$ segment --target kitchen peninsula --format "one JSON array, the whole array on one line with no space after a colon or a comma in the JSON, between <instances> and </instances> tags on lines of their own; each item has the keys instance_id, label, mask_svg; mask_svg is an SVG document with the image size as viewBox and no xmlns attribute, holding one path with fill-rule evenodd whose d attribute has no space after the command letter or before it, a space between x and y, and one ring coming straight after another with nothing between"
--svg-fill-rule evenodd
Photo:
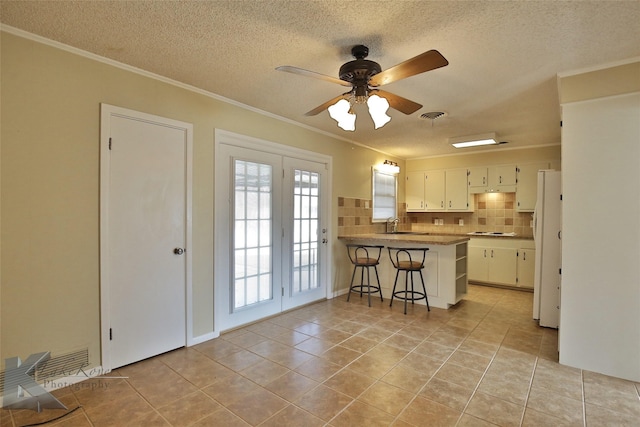
<instances>
[{"instance_id":1,"label":"kitchen peninsula","mask_svg":"<svg viewBox=\"0 0 640 427\"><path fill-rule=\"evenodd\" d=\"M425 267L422 271L428 296L430 306L445 309L454 305L466 295L468 282L467 273L467 244L469 240L468 236L412 232L397 232L399 233L358 234L339 236L339 240L348 243L368 245L385 245L378 268L383 296L386 301L390 299L396 272L390 261L387 247L429 247L425 263ZM404 286L404 278L402 274L398 286ZM425 304L424 300L415 302L419 304Z\"/></svg>"}]
</instances>

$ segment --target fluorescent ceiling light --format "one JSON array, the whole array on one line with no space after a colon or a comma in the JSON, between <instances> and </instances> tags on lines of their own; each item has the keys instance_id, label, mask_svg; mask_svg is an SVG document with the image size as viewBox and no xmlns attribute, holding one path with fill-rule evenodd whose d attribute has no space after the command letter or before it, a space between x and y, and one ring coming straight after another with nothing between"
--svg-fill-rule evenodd
<instances>
[{"instance_id":1,"label":"fluorescent ceiling light","mask_svg":"<svg viewBox=\"0 0 640 427\"><path fill-rule=\"evenodd\" d=\"M455 148L463 148L486 145L495 145L499 143L496 140L495 132L489 133L478 135L467 136L465 137L450 138L449 141Z\"/></svg>"}]
</instances>

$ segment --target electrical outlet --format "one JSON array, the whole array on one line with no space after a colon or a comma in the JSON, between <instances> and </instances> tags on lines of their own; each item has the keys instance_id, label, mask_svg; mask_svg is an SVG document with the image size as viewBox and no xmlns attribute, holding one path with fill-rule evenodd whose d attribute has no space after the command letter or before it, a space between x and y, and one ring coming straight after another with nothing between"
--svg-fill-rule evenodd
<instances>
[{"instance_id":1,"label":"electrical outlet","mask_svg":"<svg viewBox=\"0 0 640 427\"><path fill-rule=\"evenodd\" d=\"M460 226L464 226L464 221L463 219L459 219L458 221L458 225Z\"/></svg>"}]
</instances>

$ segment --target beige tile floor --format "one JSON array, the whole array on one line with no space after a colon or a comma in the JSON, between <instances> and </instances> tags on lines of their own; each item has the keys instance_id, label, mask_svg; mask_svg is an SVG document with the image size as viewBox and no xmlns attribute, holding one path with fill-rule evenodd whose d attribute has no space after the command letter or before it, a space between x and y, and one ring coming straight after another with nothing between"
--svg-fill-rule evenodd
<instances>
[{"instance_id":1,"label":"beige tile floor","mask_svg":"<svg viewBox=\"0 0 640 427\"><path fill-rule=\"evenodd\" d=\"M126 379L94 379L54 392L69 409L80 408L50 425L63 426L354 426L640 426L640 384L563 366L557 364L557 331L538 327L531 319L532 293L470 285L468 297L451 310L433 309L428 315L424 306L411 307L407 315L402 315L402 304L375 303L370 309L355 293L348 304L345 296L309 306L245 327L189 349L179 349L111 372ZM66 411L48 410L38 414L27 410L1 411L1 426L22 426L53 418Z\"/></svg>"}]
</instances>

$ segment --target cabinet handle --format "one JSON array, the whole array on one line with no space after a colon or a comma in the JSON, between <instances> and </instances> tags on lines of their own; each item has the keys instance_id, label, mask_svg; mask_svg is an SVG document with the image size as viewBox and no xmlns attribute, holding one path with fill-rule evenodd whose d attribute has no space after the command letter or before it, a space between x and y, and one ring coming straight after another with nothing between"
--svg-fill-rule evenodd
<instances>
[{"instance_id":1,"label":"cabinet handle","mask_svg":"<svg viewBox=\"0 0 640 427\"><path fill-rule=\"evenodd\" d=\"M487 252L485 248L484 250L484 258L488 257L487 256Z\"/></svg>"},{"instance_id":2,"label":"cabinet handle","mask_svg":"<svg viewBox=\"0 0 640 427\"><path fill-rule=\"evenodd\" d=\"M452 204L452 203L451 199L449 203L449 208L451 208Z\"/></svg>"},{"instance_id":3,"label":"cabinet handle","mask_svg":"<svg viewBox=\"0 0 640 427\"><path fill-rule=\"evenodd\" d=\"M523 252L523 261L526 261L526 252Z\"/></svg>"},{"instance_id":4,"label":"cabinet handle","mask_svg":"<svg viewBox=\"0 0 640 427\"><path fill-rule=\"evenodd\" d=\"M499 181L500 185L502 182L502 178L503 177L499 176Z\"/></svg>"},{"instance_id":5,"label":"cabinet handle","mask_svg":"<svg viewBox=\"0 0 640 427\"><path fill-rule=\"evenodd\" d=\"M441 201L441 208L445 207L444 206L444 201Z\"/></svg>"},{"instance_id":6,"label":"cabinet handle","mask_svg":"<svg viewBox=\"0 0 640 427\"><path fill-rule=\"evenodd\" d=\"M482 178L483 184L484 185L486 185L486 178L484 177Z\"/></svg>"},{"instance_id":7,"label":"cabinet handle","mask_svg":"<svg viewBox=\"0 0 640 427\"><path fill-rule=\"evenodd\" d=\"M491 258L495 257L494 256L494 252L492 248L491 253Z\"/></svg>"}]
</instances>

